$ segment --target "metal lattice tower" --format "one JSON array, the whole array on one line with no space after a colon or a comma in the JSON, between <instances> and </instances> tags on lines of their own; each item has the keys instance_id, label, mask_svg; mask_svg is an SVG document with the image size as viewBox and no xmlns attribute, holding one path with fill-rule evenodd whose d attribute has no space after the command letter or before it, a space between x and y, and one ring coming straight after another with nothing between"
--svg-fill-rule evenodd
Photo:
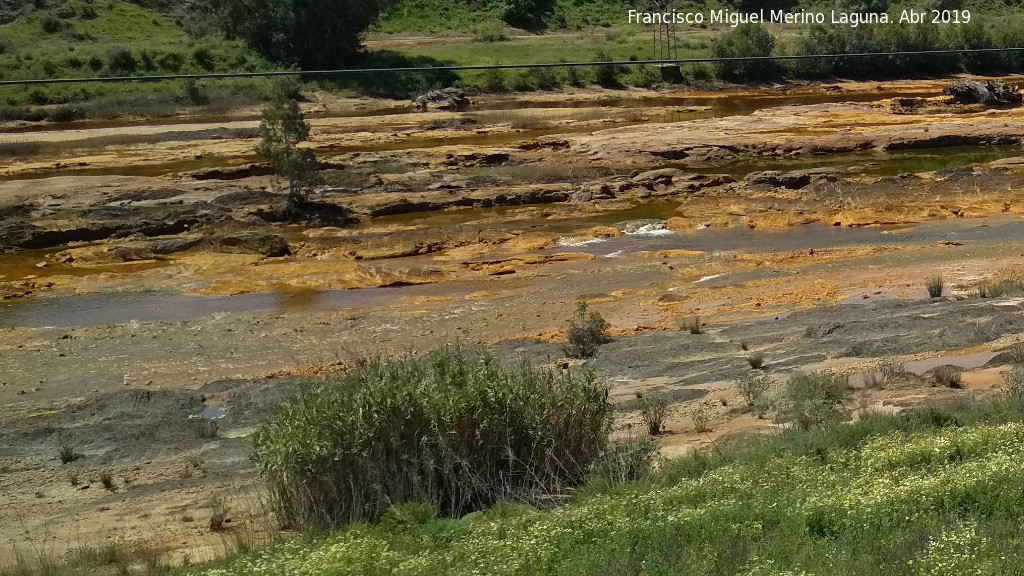
<instances>
[{"instance_id":1,"label":"metal lattice tower","mask_svg":"<svg viewBox=\"0 0 1024 576\"><path fill-rule=\"evenodd\" d=\"M655 25L654 33L654 60L673 60L678 59L678 41L674 22L663 22ZM673 0L652 0L652 12L663 14L672 10Z\"/></svg>"}]
</instances>

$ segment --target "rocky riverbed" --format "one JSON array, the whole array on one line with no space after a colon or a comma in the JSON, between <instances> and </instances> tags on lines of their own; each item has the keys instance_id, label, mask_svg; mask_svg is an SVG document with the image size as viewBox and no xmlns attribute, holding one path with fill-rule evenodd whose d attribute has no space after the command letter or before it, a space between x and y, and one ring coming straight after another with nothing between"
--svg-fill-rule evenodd
<instances>
[{"instance_id":1,"label":"rocky riverbed","mask_svg":"<svg viewBox=\"0 0 1024 576\"><path fill-rule=\"evenodd\" d=\"M941 82L908 81L688 94L610 91L478 99L465 113L410 112L406 103L318 96L306 106L326 183L319 201L331 207L331 220L309 226L278 221L283 194L266 169L255 162L254 114L231 118L180 118L120 125L83 123L66 127L6 126L0 175L0 487L11 503L0 511L0 563L120 542L177 562L209 558L276 537L248 454L248 436L261 418L308 378L328 377L364 354L413 352L456 343L491 347L497 353L561 365L563 330L577 300L584 299L609 320L615 338L593 362L621 406L616 435L638 434L634 393L656 389L676 399L662 449L673 455L772 427L745 411L734 382L751 372L747 355L764 353L768 374L780 381L796 370L828 368L850 373L859 386L849 408L895 410L936 398L990 394L1007 362L999 354L1024 334L1021 292L1015 286L998 298L977 297L982 283L1024 277L1023 111L948 103ZM929 372L946 363L963 368L965 389L934 388ZM905 363L909 371L901 381L867 386L882 360ZM689 414L700 405L711 414L713 432L696 434ZM929 298L923 283L936 275L946 280L943 298ZM697 316L705 327L702 335L679 329ZM212 532L210 518L222 512L232 521Z\"/></svg>"}]
</instances>

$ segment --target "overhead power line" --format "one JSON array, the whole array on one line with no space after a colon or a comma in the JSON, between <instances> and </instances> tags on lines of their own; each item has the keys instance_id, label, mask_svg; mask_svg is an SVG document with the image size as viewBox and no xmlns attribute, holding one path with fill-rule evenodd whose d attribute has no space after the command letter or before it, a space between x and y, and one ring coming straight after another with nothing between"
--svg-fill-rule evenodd
<instances>
[{"instance_id":1,"label":"overhead power line","mask_svg":"<svg viewBox=\"0 0 1024 576\"><path fill-rule=\"evenodd\" d=\"M0 86L26 86L31 85L148 82L187 80L210 80L248 78L298 77L321 77L392 73L421 73L554 68L582 68L606 66L655 65L673 65L711 63L773 61L882 57L957 55L997 53L1024 53L1024 47L946 50L899 51L881 52L738 57L711 58L671 59L636 61L572 62L455 66L375 68L358 68L302 71L297 70L262 72L250 72L140 76L32 79L22 80L0 80Z\"/></svg>"}]
</instances>

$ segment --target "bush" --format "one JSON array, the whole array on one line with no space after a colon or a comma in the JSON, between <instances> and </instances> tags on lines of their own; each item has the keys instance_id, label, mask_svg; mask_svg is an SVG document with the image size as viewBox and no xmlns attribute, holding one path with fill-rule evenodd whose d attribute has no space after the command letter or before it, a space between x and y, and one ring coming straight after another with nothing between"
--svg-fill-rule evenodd
<instances>
[{"instance_id":1,"label":"bush","mask_svg":"<svg viewBox=\"0 0 1024 576\"><path fill-rule=\"evenodd\" d=\"M1018 343L1011 346L1005 350L1005 354L1009 357L1010 362L1015 365L1020 364L1024 364L1024 343Z\"/></svg>"},{"instance_id":2,"label":"bush","mask_svg":"<svg viewBox=\"0 0 1024 576\"><path fill-rule=\"evenodd\" d=\"M437 511L429 505L420 503L406 503L393 506L384 514L379 523L382 529L390 532L401 533L413 528L425 525L437 518Z\"/></svg>"},{"instance_id":3,"label":"bush","mask_svg":"<svg viewBox=\"0 0 1024 576\"><path fill-rule=\"evenodd\" d=\"M562 83L557 70L553 68L532 68L525 71L533 86L540 90L554 90L560 88Z\"/></svg>"},{"instance_id":4,"label":"bush","mask_svg":"<svg viewBox=\"0 0 1024 576\"><path fill-rule=\"evenodd\" d=\"M59 458L62 464L67 464L83 457L83 454L77 452L72 444L62 443L59 452Z\"/></svg>"},{"instance_id":5,"label":"bush","mask_svg":"<svg viewBox=\"0 0 1024 576\"><path fill-rule=\"evenodd\" d=\"M505 32L504 24L499 21L493 21L482 24L478 27L474 35L474 41L491 43L495 42L506 41L508 38Z\"/></svg>"},{"instance_id":6,"label":"bush","mask_svg":"<svg viewBox=\"0 0 1024 576\"><path fill-rule=\"evenodd\" d=\"M589 358L596 354L599 346L611 341L608 331L609 324L598 312L589 312L586 302L579 302L575 313L568 326L568 343L564 350L567 355L574 358Z\"/></svg>"},{"instance_id":7,"label":"bush","mask_svg":"<svg viewBox=\"0 0 1024 576\"><path fill-rule=\"evenodd\" d=\"M926 283L926 290L930 298L937 298L942 295L944 287L944 282L942 277L936 277L929 279Z\"/></svg>"},{"instance_id":8,"label":"bush","mask_svg":"<svg viewBox=\"0 0 1024 576\"><path fill-rule=\"evenodd\" d=\"M181 53L175 52L169 52L162 54L155 59L155 64L162 69L171 72L179 72L184 64L185 62L185 57Z\"/></svg>"},{"instance_id":9,"label":"bush","mask_svg":"<svg viewBox=\"0 0 1024 576\"><path fill-rule=\"evenodd\" d=\"M201 46L194 49L192 56L193 63L204 71L210 72L214 70L215 64L213 54L210 49L202 46Z\"/></svg>"},{"instance_id":10,"label":"bush","mask_svg":"<svg viewBox=\"0 0 1024 576\"><path fill-rule=\"evenodd\" d=\"M879 370L882 377L883 381L887 383L906 374L906 366L891 359L884 359L880 365Z\"/></svg>"},{"instance_id":11,"label":"bush","mask_svg":"<svg viewBox=\"0 0 1024 576\"><path fill-rule=\"evenodd\" d=\"M1006 394L1015 398L1024 398L1024 367L1017 365L1002 374L1003 382L1003 388Z\"/></svg>"},{"instance_id":12,"label":"bush","mask_svg":"<svg viewBox=\"0 0 1024 576\"><path fill-rule=\"evenodd\" d=\"M349 522L379 519L391 505L412 502L427 503L443 514L457 516L501 501L528 502L585 482L593 462L605 449L613 415L606 388L587 370L552 371L534 368L524 363L502 363L483 353L446 348L412 359L370 361L344 375L336 382L311 384L257 430L253 438L253 457L269 483L279 517L301 528L330 528Z\"/></svg>"},{"instance_id":13,"label":"bush","mask_svg":"<svg viewBox=\"0 0 1024 576\"><path fill-rule=\"evenodd\" d=\"M699 433L711 432L710 423L710 411L706 405L702 404L693 409L690 415L695 427L695 431Z\"/></svg>"},{"instance_id":14,"label":"bush","mask_svg":"<svg viewBox=\"0 0 1024 576\"><path fill-rule=\"evenodd\" d=\"M112 473L106 470L100 473L100 481L103 487L107 490L111 492L116 492L116 487L115 482Z\"/></svg>"},{"instance_id":15,"label":"bush","mask_svg":"<svg viewBox=\"0 0 1024 576\"><path fill-rule=\"evenodd\" d=\"M1014 287L1016 283L1010 280L1003 280L996 282L984 281L978 285L978 296L981 298L997 298L1005 295L1008 290Z\"/></svg>"},{"instance_id":16,"label":"bush","mask_svg":"<svg viewBox=\"0 0 1024 576\"><path fill-rule=\"evenodd\" d=\"M572 66L566 68L566 80L569 85L575 87L583 87L587 85L586 74L585 69L578 67Z\"/></svg>"},{"instance_id":17,"label":"bush","mask_svg":"<svg viewBox=\"0 0 1024 576\"><path fill-rule=\"evenodd\" d=\"M802 431L843 418L842 402L849 388L848 379L844 376L824 372L798 373L788 380L783 391L777 417L780 422L791 424Z\"/></svg>"},{"instance_id":18,"label":"bush","mask_svg":"<svg viewBox=\"0 0 1024 576\"><path fill-rule=\"evenodd\" d=\"M759 352L755 352L747 356L747 361L752 369L763 369L764 365L764 354Z\"/></svg>"},{"instance_id":19,"label":"bush","mask_svg":"<svg viewBox=\"0 0 1024 576\"><path fill-rule=\"evenodd\" d=\"M122 47L113 47L108 50L107 57L107 67L111 74L118 75L126 75L135 72L138 64L130 50Z\"/></svg>"},{"instance_id":20,"label":"bush","mask_svg":"<svg viewBox=\"0 0 1024 576\"><path fill-rule=\"evenodd\" d=\"M63 105L56 108L49 112L48 118L54 122L71 122L85 118L85 111L81 108L74 106Z\"/></svg>"},{"instance_id":21,"label":"bush","mask_svg":"<svg viewBox=\"0 0 1024 576\"><path fill-rule=\"evenodd\" d=\"M651 66L637 66L635 70L630 75L627 81L629 84L637 87L650 89L655 87L663 82L661 75L655 67Z\"/></svg>"},{"instance_id":22,"label":"bush","mask_svg":"<svg viewBox=\"0 0 1024 576\"><path fill-rule=\"evenodd\" d=\"M721 36L712 48L712 53L715 58L763 57L771 55L775 45L775 38L764 28L758 24L742 24L733 31ZM778 70L774 62L766 61L740 61L736 62L722 62L718 64L719 76L725 79L734 81L755 80L770 78L777 74Z\"/></svg>"},{"instance_id":23,"label":"bush","mask_svg":"<svg viewBox=\"0 0 1024 576\"><path fill-rule=\"evenodd\" d=\"M51 14L45 12L39 20L40 27L46 34L53 34L59 32L63 27L63 23L57 18Z\"/></svg>"},{"instance_id":24,"label":"bush","mask_svg":"<svg viewBox=\"0 0 1024 576\"><path fill-rule=\"evenodd\" d=\"M756 376L749 376L740 381L738 385L741 394L751 409L758 418L762 418L772 408L772 400L767 396L772 384L772 380L768 376L762 375Z\"/></svg>"},{"instance_id":25,"label":"bush","mask_svg":"<svg viewBox=\"0 0 1024 576\"><path fill-rule=\"evenodd\" d=\"M962 382L962 374L960 368L949 366L941 366L936 368L933 374L934 383L938 386L959 389L963 387Z\"/></svg>"},{"instance_id":26,"label":"bush","mask_svg":"<svg viewBox=\"0 0 1024 576\"><path fill-rule=\"evenodd\" d=\"M491 68L485 71L483 75L483 90L490 93L501 93L509 91L506 81L506 76L504 70Z\"/></svg>"},{"instance_id":27,"label":"bush","mask_svg":"<svg viewBox=\"0 0 1024 576\"><path fill-rule=\"evenodd\" d=\"M614 64L604 64L596 67L596 76L595 80L598 85L605 88L620 88L621 84L619 77L622 67ZM595 54L595 62L608 62L612 61L612 57L606 52L600 51Z\"/></svg>"},{"instance_id":28,"label":"bush","mask_svg":"<svg viewBox=\"0 0 1024 576\"><path fill-rule=\"evenodd\" d=\"M661 396L649 396L640 398L639 405L642 421L647 428L650 435L657 435L661 433L663 425L668 413L669 403L667 399Z\"/></svg>"},{"instance_id":29,"label":"bush","mask_svg":"<svg viewBox=\"0 0 1024 576\"><path fill-rule=\"evenodd\" d=\"M193 79L187 79L183 81L183 95L186 102L198 106L209 104L209 98L202 86Z\"/></svg>"},{"instance_id":30,"label":"bush","mask_svg":"<svg viewBox=\"0 0 1024 576\"><path fill-rule=\"evenodd\" d=\"M592 467L590 483L603 486L612 486L638 482L648 479L653 473L657 449L656 443L649 437L639 441L620 444L611 447L607 450L597 459Z\"/></svg>"}]
</instances>

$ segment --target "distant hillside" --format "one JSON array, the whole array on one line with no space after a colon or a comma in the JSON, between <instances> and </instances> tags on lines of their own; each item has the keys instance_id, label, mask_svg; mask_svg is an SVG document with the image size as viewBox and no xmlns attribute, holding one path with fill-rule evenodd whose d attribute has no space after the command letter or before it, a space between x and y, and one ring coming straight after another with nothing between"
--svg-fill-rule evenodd
<instances>
[{"instance_id":1,"label":"distant hillside","mask_svg":"<svg viewBox=\"0 0 1024 576\"><path fill-rule=\"evenodd\" d=\"M584 2L572 0L401 0L382 17L374 30L386 33L411 32L435 32L455 30L472 30L484 23L500 21L523 28L571 29L596 26L608 26L621 24L628 9L650 5L650 0L595 0Z\"/></svg>"},{"instance_id":2,"label":"distant hillside","mask_svg":"<svg viewBox=\"0 0 1024 576\"><path fill-rule=\"evenodd\" d=\"M270 67L267 62L250 51L241 42L210 38L194 39L187 34L180 21L158 12L118 0L95 2L71 0L56 8L33 11L0 28L0 79L65 78L96 76L141 75L262 70Z\"/></svg>"}]
</instances>

